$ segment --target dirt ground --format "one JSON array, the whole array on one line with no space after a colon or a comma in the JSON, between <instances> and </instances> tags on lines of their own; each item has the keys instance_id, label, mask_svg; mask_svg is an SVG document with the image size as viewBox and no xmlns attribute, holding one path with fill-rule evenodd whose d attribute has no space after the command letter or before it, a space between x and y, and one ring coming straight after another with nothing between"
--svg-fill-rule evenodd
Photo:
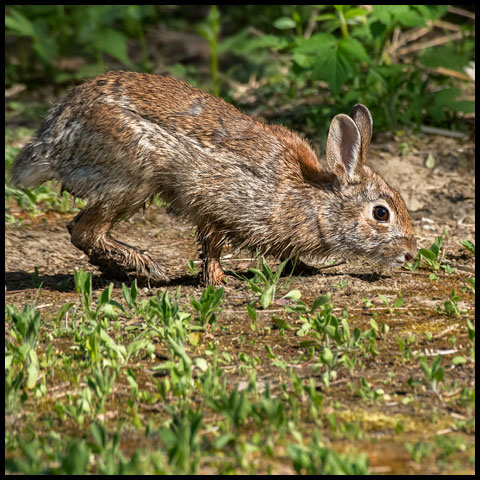
<instances>
[{"instance_id":1,"label":"dirt ground","mask_svg":"<svg viewBox=\"0 0 480 480\"><path fill-rule=\"evenodd\" d=\"M423 136L393 139L385 135L373 139L370 154L370 165L387 179L389 183L401 192L411 213L419 247L427 248L448 226L448 236L444 243L447 260L465 269L450 275L440 272L436 283L429 280L429 272L424 270L412 272L401 270L382 272L364 262L353 261L313 274L292 277L287 289L299 289L302 293L302 300L310 304L318 295L332 292L336 309L348 308L350 321L356 326L368 323L362 297L377 298L380 293L393 300L401 291L405 299L405 314L390 318L391 339L383 344L378 360L364 365L361 375L369 379L384 378L390 368L396 375L392 391L401 392L411 373L408 367L399 367L389 349L399 352L395 339L411 333L420 334L427 330L438 337L434 349L450 348L446 332L459 325L457 319L435 314L435 306L448 299L453 285L457 291L463 286L466 272L475 272L472 257L459 243L465 240L475 241L475 198L474 141L453 139L439 136ZM64 303L78 300L73 279L73 269L80 267L93 273L94 298L109 284L110 279L102 277L84 254L71 245L66 225L73 215L49 214L27 219L19 226L6 227L5 268L6 302L20 305L33 299L36 293L33 277L36 266L38 270L37 282L44 282L36 303L54 312ZM371 422L372 435L379 441L374 445L365 439L356 446L368 452L372 472L397 473L434 473L438 471L435 465L421 466L412 462L405 449L399 449L394 433L389 432L388 421L406 414L416 424L405 431L402 441L417 437L422 429L436 432L449 427L452 413L428 393L413 411L395 399L380 406L358 406L358 400L344 388L346 381L341 375L335 381L330 394L339 399L348 407L349 415L364 422L364 429ZM200 292L198 269L196 274L189 273L187 266L189 260L198 260L198 250L192 226L168 213L168 207L152 207L115 227L114 236L120 240L145 250L165 265L172 282L162 287L174 292L181 286L181 300ZM219 324L226 328L216 329L215 340L221 348L232 351L243 348L238 339L243 335L252 335L245 304L255 298L244 281L232 275L228 276ZM266 338L257 337L253 353L264 359L266 343L275 353L288 359L298 354L300 340L292 331L282 338L274 328ZM258 263L248 252L231 253L227 248L223 251L225 268L243 274ZM267 382L274 387L280 383L279 372L262 361L257 376L259 382ZM473 386L474 378L470 370L466 367L456 369L459 383ZM271 313L281 306L281 301L259 316L261 326L272 326ZM473 297L463 296L459 305L473 318ZM426 420L433 405L441 410L440 421L434 426ZM455 332L459 345L465 345L468 340L464 327ZM139 291L140 300L154 295L158 288L144 288ZM460 473L473 473L472 467L461 460ZM121 299L121 283L115 282L113 298ZM305 378L313 372L307 363L301 373ZM417 348L430 348L420 343ZM280 291L278 298L286 292Z\"/></svg>"}]
</instances>

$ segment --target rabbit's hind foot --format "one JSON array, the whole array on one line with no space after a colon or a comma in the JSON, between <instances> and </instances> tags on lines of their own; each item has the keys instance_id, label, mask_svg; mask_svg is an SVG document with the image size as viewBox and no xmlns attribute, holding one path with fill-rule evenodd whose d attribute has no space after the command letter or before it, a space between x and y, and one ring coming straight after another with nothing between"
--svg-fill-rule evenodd
<instances>
[{"instance_id":1,"label":"rabbit's hind foot","mask_svg":"<svg viewBox=\"0 0 480 480\"><path fill-rule=\"evenodd\" d=\"M165 283L168 278L161 267L148 254L115 239L110 236L109 231L113 222L99 214L100 210L87 207L74 218L68 225L72 243L89 257L90 263L96 266L107 276L119 280L127 281L137 278L141 284L152 286L156 283Z\"/></svg>"},{"instance_id":2,"label":"rabbit's hind foot","mask_svg":"<svg viewBox=\"0 0 480 480\"><path fill-rule=\"evenodd\" d=\"M136 277L140 283L152 286L157 283L163 283L169 280L160 265L151 258L148 254L128 245L118 241L106 234L96 240L98 241L86 252L89 257L90 262L98 267L107 276L121 280L130 280Z\"/></svg>"}]
</instances>

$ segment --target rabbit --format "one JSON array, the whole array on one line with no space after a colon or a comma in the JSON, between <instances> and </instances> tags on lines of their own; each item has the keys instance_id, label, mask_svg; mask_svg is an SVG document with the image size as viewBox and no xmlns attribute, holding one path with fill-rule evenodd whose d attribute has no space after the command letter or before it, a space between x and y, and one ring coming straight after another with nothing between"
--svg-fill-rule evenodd
<instances>
[{"instance_id":1,"label":"rabbit","mask_svg":"<svg viewBox=\"0 0 480 480\"><path fill-rule=\"evenodd\" d=\"M87 200L87 205L67 226L73 245L86 253L90 261L108 276L120 279L137 278L144 282L163 283L168 281L164 268L147 254L112 238L110 231L116 223L130 217L156 194L171 204L171 210L194 223L201 248L202 284L221 284L226 278L220 262L222 247L228 242L237 249L246 248L258 254L270 254L282 259L292 259L297 257L326 258L332 255L367 258L387 267L400 265L416 256L417 250L413 227L404 200L385 180L366 165L373 124L369 110L361 104L354 105L349 115L337 114L330 125L326 148L327 170L321 165L309 143L286 127L260 123L221 99L175 78L134 72L112 71L82 83L51 108L32 140L19 152L12 166L12 181L16 186L32 188L50 179L60 180L63 190Z\"/></svg>"}]
</instances>

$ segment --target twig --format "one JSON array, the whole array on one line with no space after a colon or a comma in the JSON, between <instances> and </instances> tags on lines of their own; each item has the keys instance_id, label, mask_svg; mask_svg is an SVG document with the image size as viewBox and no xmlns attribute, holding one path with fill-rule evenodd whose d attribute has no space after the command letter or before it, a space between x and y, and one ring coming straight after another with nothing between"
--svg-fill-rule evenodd
<instances>
[{"instance_id":1,"label":"twig","mask_svg":"<svg viewBox=\"0 0 480 480\"><path fill-rule=\"evenodd\" d=\"M469 18L475 20L475 13L473 13L467 10L466 10L452 5L448 5L448 12L452 13Z\"/></svg>"},{"instance_id":2,"label":"twig","mask_svg":"<svg viewBox=\"0 0 480 480\"><path fill-rule=\"evenodd\" d=\"M442 262L442 263L453 267L459 270L465 271L471 273L475 273L475 269L470 267L463 266L455 264L455 263L445 259Z\"/></svg>"},{"instance_id":3,"label":"twig","mask_svg":"<svg viewBox=\"0 0 480 480\"><path fill-rule=\"evenodd\" d=\"M433 337L434 339L438 339L446 335L450 332L455 329L460 325L458 323L448 327L444 330Z\"/></svg>"},{"instance_id":4,"label":"twig","mask_svg":"<svg viewBox=\"0 0 480 480\"><path fill-rule=\"evenodd\" d=\"M466 81L473 82L476 80L470 76L470 75L450 69L443 67L438 67L436 68L425 68L425 71L436 73L452 77L458 78Z\"/></svg>"},{"instance_id":5,"label":"twig","mask_svg":"<svg viewBox=\"0 0 480 480\"><path fill-rule=\"evenodd\" d=\"M459 138L463 139L467 137L467 134L460 132L445 129L441 128L422 125L421 127L421 131L425 133L430 134L440 135L448 137Z\"/></svg>"},{"instance_id":6,"label":"twig","mask_svg":"<svg viewBox=\"0 0 480 480\"><path fill-rule=\"evenodd\" d=\"M313 9L312 11L305 30L304 34L304 38L306 39L310 38L312 34L316 24L316 17L318 16L319 10L317 9Z\"/></svg>"},{"instance_id":7,"label":"twig","mask_svg":"<svg viewBox=\"0 0 480 480\"><path fill-rule=\"evenodd\" d=\"M418 43L412 45L401 49L398 53L399 56L408 54L416 51L423 50L430 47L435 46L442 45L451 41L460 39L464 36L463 32L457 32L457 33L440 37L426 42Z\"/></svg>"},{"instance_id":8,"label":"twig","mask_svg":"<svg viewBox=\"0 0 480 480\"><path fill-rule=\"evenodd\" d=\"M439 28L452 31L457 32L461 30L461 26L445 21L436 19L438 20L430 21L428 21L427 24L432 25Z\"/></svg>"},{"instance_id":9,"label":"twig","mask_svg":"<svg viewBox=\"0 0 480 480\"><path fill-rule=\"evenodd\" d=\"M425 350L424 353L425 356L430 357L440 355L449 355L457 352L458 350L457 349L443 350L438 350L434 351L433 349L429 351ZM421 352L416 350L412 352L413 356Z\"/></svg>"}]
</instances>

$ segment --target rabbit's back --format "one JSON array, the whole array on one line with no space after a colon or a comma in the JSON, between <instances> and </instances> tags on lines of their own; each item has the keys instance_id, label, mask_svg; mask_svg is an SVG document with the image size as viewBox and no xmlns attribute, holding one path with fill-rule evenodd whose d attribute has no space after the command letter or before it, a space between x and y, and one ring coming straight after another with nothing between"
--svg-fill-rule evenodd
<instances>
[{"instance_id":1,"label":"rabbit's back","mask_svg":"<svg viewBox=\"0 0 480 480\"><path fill-rule=\"evenodd\" d=\"M128 216L156 192L171 203L175 211L194 220L197 225L214 222L224 230L248 238L254 222L267 226L275 221L275 210L282 210L286 216L283 196L292 194L285 187L292 182L301 183L301 163L320 169L316 156L306 142L288 129L265 125L245 115L224 100L192 87L179 79L127 72L112 72L87 82L74 90L50 111L39 130L35 144L43 157L47 158L56 178L61 181L65 189L75 195L96 203L124 203Z\"/></svg>"}]
</instances>

